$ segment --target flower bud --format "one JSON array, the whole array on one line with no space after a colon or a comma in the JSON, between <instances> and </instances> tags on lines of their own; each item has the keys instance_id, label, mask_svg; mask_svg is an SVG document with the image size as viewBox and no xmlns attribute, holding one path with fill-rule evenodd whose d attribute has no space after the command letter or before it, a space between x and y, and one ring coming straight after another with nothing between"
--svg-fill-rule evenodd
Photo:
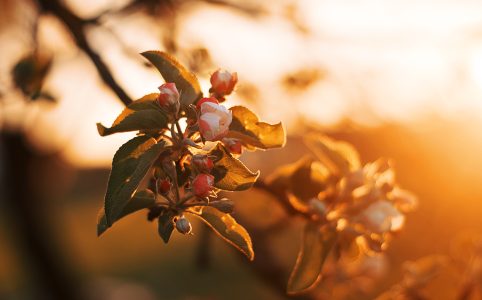
<instances>
[{"instance_id":1,"label":"flower bud","mask_svg":"<svg viewBox=\"0 0 482 300\"><path fill-rule=\"evenodd\" d=\"M158 189L159 193L163 194L167 194L171 190L172 184L169 180L165 179L163 179L158 181Z\"/></svg>"},{"instance_id":2,"label":"flower bud","mask_svg":"<svg viewBox=\"0 0 482 300\"><path fill-rule=\"evenodd\" d=\"M196 106L197 110L198 110L202 113L203 113L202 108L203 104L207 103L211 103L218 104L219 106L219 102L216 98L212 97L207 98L205 97L206 98L202 98L197 102Z\"/></svg>"},{"instance_id":3,"label":"flower bud","mask_svg":"<svg viewBox=\"0 0 482 300\"><path fill-rule=\"evenodd\" d=\"M212 169L214 167L214 163L213 162L207 155L197 154L195 155L193 155L192 160L193 165L201 172L204 172L209 173Z\"/></svg>"},{"instance_id":4,"label":"flower bud","mask_svg":"<svg viewBox=\"0 0 482 300\"><path fill-rule=\"evenodd\" d=\"M160 91L158 98L159 105L163 108L164 108L172 112L176 113L179 111L180 105L179 99L180 97L179 93L176 87L175 83L165 83L159 87L159 91Z\"/></svg>"},{"instance_id":5,"label":"flower bud","mask_svg":"<svg viewBox=\"0 0 482 300\"><path fill-rule=\"evenodd\" d=\"M182 215L176 220L175 224L177 231L183 234L187 234L191 233L192 229L192 226L190 222Z\"/></svg>"},{"instance_id":6,"label":"flower bud","mask_svg":"<svg viewBox=\"0 0 482 300\"><path fill-rule=\"evenodd\" d=\"M232 73L228 72L229 71L219 69L211 75L210 81L212 85L212 92L220 97L231 94L238 80L236 72Z\"/></svg>"},{"instance_id":7,"label":"flower bud","mask_svg":"<svg viewBox=\"0 0 482 300\"><path fill-rule=\"evenodd\" d=\"M216 98L202 98L198 103L198 110L200 110L200 116L198 120L199 130L204 139L209 141L213 141L222 139L229 131L229 127L232 121L232 113L228 109L223 106L218 104Z\"/></svg>"},{"instance_id":8,"label":"flower bud","mask_svg":"<svg viewBox=\"0 0 482 300\"><path fill-rule=\"evenodd\" d=\"M243 150L241 141L237 139L231 138L224 138L222 141L229 151L230 153L234 154L238 154L238 155L242 154L242 150Z\"/></svg>"},{"instance_id":9,"label":"flower bud","mask_svg":"<svg viewBox=\"0 0 482 300\"><path fill-rule=\"evenodd\" d=\"M234 208L234 201L231 200L226 198L223 198L223 199L216 201L211 202L210 205L215 208L222 212L227 213L232 213Z\"/></svg>"},{"instance_id":10,"label":"flower bud","mask_svg":"<svg viewBox=\"0 0 482 300\"><path fill-rule=\"evenodd\" d=\"M202 198L209 196L209 195L213 188L214 182L214 176L207 174L202 173L198 175L197 175L192 182L192 189L195 196Z\"/></svg>"}]
</instances>

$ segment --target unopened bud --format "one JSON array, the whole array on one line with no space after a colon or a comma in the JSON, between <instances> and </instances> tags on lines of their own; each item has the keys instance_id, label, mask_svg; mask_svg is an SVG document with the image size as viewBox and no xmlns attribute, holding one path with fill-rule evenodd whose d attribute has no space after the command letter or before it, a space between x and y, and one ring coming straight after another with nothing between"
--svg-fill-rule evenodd
<instances>
[{"instance_id":1,"label":"unopened bud","mask_svg":"<svg viewBox=\"0 0 482 300\"><path fill-rule=\"evenodd\" d=\"M158 181L158 189L159 193L163 194L167 194L171 190L172 184L169 180L165 179L163 179Z\"/></svg>"},{"instance_id":2,"label":"unopened bud","mask_svg":"<svg viewBox=\"0 0 482 300\"><path fill-rule=\"evenodd\" d=\"M213 73L210 79L212 86L212 92L220 97L231 94L238 80L237 72L231 73L225 70L220 69Z\"/></svg>"},{"instance_id":3,"label":"unopened bud","mask_svg":"<svg viewBox=\"0 0 482 300\"><path fill-rule=\"evenodd\" d=\"M201 172L204 172L209 173L212 169L214 167L214 163L213 162L207 155L197 154L192 156L192 162L195 167Z\"/></svg>"},{"instance_id":4,"label":"unopened bud","mask_svg":"<svg viewBox=\"0 0 482 300\"><path fill-rule=\"evenodd\" d=\"M179 111L180 105L179 99L180 97L179 93L176 87L175 83L165 83L159 87L159 91L160 91L158 98L159 105L163 108L164 108L172 112L176 113Z\"/></svg>"},{"instance_id":5,"label":"unopened bud","mask_svg":"<svg viewBox=\"0 0 482 300\"><path fill-rule=\"evenodd\" d=\"M222 140L225 145L231 154L242 154L242 150L243 150L241 141L237 139L231 138L225 138Z\"/></svg>"},{"instance_id":6,"label":"unopened bud","mask_svg":"<svg viewBox=\"0 0 482 300\"><path fill-rule=\"evenodd\" d=\"M234 201L226 198L223 198L222 200L216 201L211 202L210 205L215 208L222 212L227 213L232 213L234 209Z\"/></svg>"},{"instance_id":7,"label":"unopened bud","mask_svg":"<svg viewBox=\"0 0 482 300\"><path fill-rule=\"evenodd\" d=\"M183 234L188 234L192 232L192 226L190 222L182 215L176 220L176 222L175 223L177 231Z\"/></svg>"},{"instance_id":8,"label":"unopened bud","mask_svg":"<svg viewBox=\"0 0 482 300\"><path fill-rule=\"evenodd\" d=\"M214 182L214 176L207 174L202 173L198 175L197 175L192 182L192 190L195 196L199 197L200 198L208 197L210 195L213 188Z\"/></svg>"}]
</instances>

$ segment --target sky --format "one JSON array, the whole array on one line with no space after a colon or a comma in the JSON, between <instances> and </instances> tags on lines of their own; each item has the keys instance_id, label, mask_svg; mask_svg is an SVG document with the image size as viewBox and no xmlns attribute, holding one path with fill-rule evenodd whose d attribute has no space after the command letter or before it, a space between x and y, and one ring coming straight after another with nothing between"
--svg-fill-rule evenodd
<instances>
[{"instance_id":1,"label":"sky","mask_svg":"<svg viewBox=\"0 0 482 300\"><path fill-rule=\"evenodd\" d=\"M256 111L262 119L271 122L283 121L290 134L295 134L299 119L328 128L347 120L362 126L379 126L390 122L411 126L432 118L447 120L469 119L471 128L482 125L482 1L454 0L436 1L430 0L412 1L408 0L324 1L309 0L291 1L263 1L263 14L257 18L223 7L196 2L182 4L176 14L176 34L179 47L186 50L202 47L208 49L214 66L238 72L240 90L250 85L258 88ZM96 131L95 122L110 125L123 106L108 89L101 84L93 66L84 55L76 50L70 37L54 17L44 16L39 23L39 42L57 57L46 85L60 100L58 105L24 105L13 101L3 108L2 121L27 131L34 144L46 151L60 151L69 162L82 167L108 166L114 152L131 134L123 134L100 138ZM128 16L112 16L105 19L102 27L88 28L88 38L114 72L116 78L134 99L157 90L163 80L156 72L143 66L143 59L134 53L155 49L163 50L161 41L171 32L170 22L149 20L138 13ZM27 25L20 23L15 26L1 26L0 38L12 41L0 47L0 54L16 58L29 46L15 34ZM120 7L124 1L68 0L68 5L82 17L93 16L113 5ZM319 78L303 90L292 90L282 84L284 77L306 71L317 72ZM214 69L199 74L204 91L208 90L208 76ZM10 63L0 67L0 83L8 82L6 75ZM246 102L238 93L229 99L228 106ZM22 10L16 19L24 19L28 11ZM257 1L244 1L245 5L254 5Z\"/></svg>"}]
</instances>

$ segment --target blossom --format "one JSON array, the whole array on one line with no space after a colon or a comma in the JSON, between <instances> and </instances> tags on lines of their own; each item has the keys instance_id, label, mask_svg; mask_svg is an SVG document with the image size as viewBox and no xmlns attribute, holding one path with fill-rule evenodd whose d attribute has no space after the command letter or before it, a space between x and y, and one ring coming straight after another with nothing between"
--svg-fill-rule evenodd
<instances>
[{"instance_id":1,"label":"blossom","mask_svg":"<svg viewBox=\"0 0 482 300\"><path fill-rule=\"evenodd\" d=\"M200 100L197 106L200 113L198 122L199 126L199 130L204 139L209 141L213 141L221 139L228 133L230 125L232 121L232 113L228 109L223 106L219 104L215 98L211 97L212 98L204 98Z\"/></svg>"},{"instance_id":2,"label":"blossom","mask_svg":"<svg viewBox=\"0 0 482 300\"><path fill-rule=\"evenodd\" d=\"M222 97L231 94L238 80L236 72L232 73L225 70L220 69L215 72L211 75L210 81L212 85L212 90L217 96Z\"/></svg>"}]
</instances>

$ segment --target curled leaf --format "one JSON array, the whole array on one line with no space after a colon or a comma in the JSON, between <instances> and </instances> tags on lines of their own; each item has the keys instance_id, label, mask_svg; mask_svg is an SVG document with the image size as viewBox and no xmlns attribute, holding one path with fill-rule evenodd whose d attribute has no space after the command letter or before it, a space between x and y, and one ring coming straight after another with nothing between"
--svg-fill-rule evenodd
<instances>
[{"instance_id":1,"label":"curled leaf","mask_svg":"<svg viewBox=\"0 0 482 300\"><path fill-rule=\"evenodd\" d=\"M111 127L108 128L97 122L97 128L100 135L103 136L109 135L115 133L142 130L159 130L167 128L168 118L164 111L163 112L157 102L158 94L155 93L149 94L135 101L126 107L113 123Z\"/></svg>"},{"instance_id":2,"label":"curled leaf","mask_svg":"<svg viewBox=\"0 0 482 300\"><path fill-rule=\"evenodd\" d=\"M308 222L304 231L302 245L294 268L290 276L288 283L287 292L290 294L295 294L304 292L315 286L321 277L321 271L327 257L334 245L336 240L336 230L330 230L322 231L317 223Z\"/></svg>"},{"instance_id":3,"label":"curled leaf","mask_svg":"<svg viewBox=\"0 0 482 300\"><path fill-rule=\"evenodd\" d=\"M134 195L125 206L120 214L114 221L115 222L127 215L131 214L135 212L143 209L148 208L154 205L156 201L154 193L150 190L146 189L141 191L136 192ZM99 217L97 227L97 235L100 236L104 232L110 227L107 222L103 207L99 213Z\"/></svg>"},{"instance_id":4,"label":"curled leaf","mask_svg":"<svg viewBox=\"0 0 482 300\"><path fill-rule=\"evenodd\" d=\"M177 88L180 92L181 96L180 101L181 105L184 109L202 97L202 94L199 82L195 75L189 71L173 57L166 53L158 51L147 51L142 53L143 56L157 68L166 82L171 82L175 83Z\"/></svg>"},{"instance_id":5,"label":"curled leaf","mask_svg":"<svg viewBox=\"0 0 482 300\"><path fill-rule=\"evenodd\" d=\"M208 155L216 157L214 161L214 167L211 172L215 179L215 183L214 186L220 189L230 191L240 191L249 189L256 181L259 175L259 171L255 173L251 171L239 160L231 155L229 151L220 143L218 143L215 148L210 151Z\"/></svg>"},{"instance_id":6,"label":"curled leaf","mask_svg":"<svg viewBox=\"0 0 482 300\"><path fill-rule=\"evenodd\" d=\"M104 207L105 211L107 225L111 226L114 221L118 219L133 194L153 163L164 149L165 145L164 140L157 143L155 139L147 136L139 136L132 139L122 146L119 149L114 156L112 164L112 170L109 178Z\"/></svg>"},{"instance_id":7,"label":"curled leaf","mask_svg":"<svg viewBox=\"0 0 482 300\"><path fill-rule=\"evenodd\" d=\"M212 207L207 206L202 208L200 213L191 212L201 219L221 237L240 251L247 256L249 260L254 260L254 255L251 239L245 228L238 224L234 218L230 215L222 212Z\"/></svg>"},{"instance_id":8,"label":"curled leaf","mask_svg":"<svg viewBox=\"0 0 482 300\"><path fill-rule=\"evenodd\" d=\"M239 139L247 148L254 148L267 149L280 147L284 146L286 139L285 132L281 123L272 125L264 122L260 122L257 116L248 109L242 106L235 106L231 108L233 119L230 125L227 137Z\"/></svg>"}]
</instances>

